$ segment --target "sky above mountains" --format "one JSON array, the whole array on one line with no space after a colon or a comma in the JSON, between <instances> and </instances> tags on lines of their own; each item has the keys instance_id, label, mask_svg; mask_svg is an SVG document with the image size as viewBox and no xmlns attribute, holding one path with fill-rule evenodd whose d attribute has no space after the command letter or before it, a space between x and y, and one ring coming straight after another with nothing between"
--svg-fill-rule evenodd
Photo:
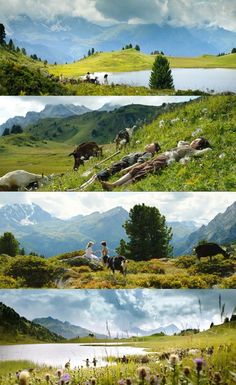
<instances>
[{"instance_id":1,"label":"sky above mountains","mask_svg":"<svg viewBox=\"0 0 236 385\"><path fill-rule=\"evenodd\" d=\"M118 332L125 331L132 333L132 329L138 327L144 330L149 330L174 323L179 329L190 328L209 328L211 322L220 323L219 300L219 295L221 295L221 303L225 305L225 315L230 317L235 306L234 290L152 290L148 289L124 290L22 290L3 290L1 292L1 298L2 302L11 307L21 315L31 320L35 318L51 316L62 321L68 321L73 324L85 327L96 332L106 333L106 320L113 336Z\"/></svg>"},{"instance_id":2,"label":"sky above mountains","mask_svg":"<svg viewBox=\"0 0 236 385\"><path fill-rule=\"evenodd\" d=\"M160 25L164 24L168 24L175 27L206 27L211 26L222 27L228 30L236 31L236 2L229 0L148 0L122 0L118 1L100 0L63 0L59 2L56 0L10 0L6 2L2 0L0 2L2 19L6 21L10 18L23 14L23 13L33 18L53 19L60 15L69 16L77 16L82 17L89 21L106 25L120 23L138 24L155 23ZM55 28L60 28L60 24L55 23Z\"/></svg>"},{"instance_id":3,"label":"sky above mountains","mask_svg":"<svg viewBox=\"0 0 236 385\"><path fill-rule=\"evenodd\" d=\"M57 192L53 193L49 192L27 193L22 192L12 193L11 194L2 192L0 198L0 208L7 204L33 203L37 204L52 215L62 219L66 219L78 215L88 215L96 211L103 212L107 211L118 206L122 207L128 211L136 204L140 204L144 203L150 206L156 206L163 215L165 215L168 222L177 221L193 221L199 225L206 224L216 216L219 212L223 212L232 204L236 201L236 192L217 192L213 193L203 192L134 192L113 193L101 192L75 193Z\"/></svg>"}]
</instances>

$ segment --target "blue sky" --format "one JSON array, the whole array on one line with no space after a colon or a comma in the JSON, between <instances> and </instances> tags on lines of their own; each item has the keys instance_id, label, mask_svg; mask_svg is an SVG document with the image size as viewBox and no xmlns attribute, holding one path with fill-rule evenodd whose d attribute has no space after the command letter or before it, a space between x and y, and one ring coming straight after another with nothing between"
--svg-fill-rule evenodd
<instances>
[{"instance_id":1,"label":"blue sky","mask_svg":"<svg viewBox=\"0 0 236 385\"><path fill-rule=\"evenodd\" d=\"M62 219L66 219L80 214L87 215L95 211L104 212L118 206L122 207L128 211L136 204L144 203L147 205L157 207L161 213L166 216L167 221L194 221L199 225L206 224L220 212L224 212L227 208L236 201L236 192L124 192L120 193L114 192L89 192L85 193L73 192L40 192L34 193L26 192L6 193L2 192L0 195L0 208L6 204L25 203L30 204L35 203L54 216Z\"/></svg>"},{"instance_id":2,"label":"blue sky","mask_svg":"<svg viewBox=\"0 0 236 385\"><path fill-rule=\"evenodd\" d=\"M2 19L6 20L11 17L15 17L23 13L33 18L52 19L59 15L79 16L96 23L110 24L126 22L132 24L146 23L167 24L174 26L204 27L211 26L219 26L229 30L236 31L236 2L231 0L127 0L112 1L108 0L63 0L59 1L55 0L10 0L6 1L0 0Z\"/></svg>"},{"instance_id":3,"label":"blue sky","mask_svg":"<svg viewBox=\"0 0 236 385\"><path fill-rule=\"evenodd\" d=\"M221 295L222 304L225 303L225 315L230 316L236 304L234 290L159 290L151 289L117 290L21 290L1 290L1 301L7 305L14 308L20 315L30 319L49 316L87 328L96 332L105 333L107 320L113 336L118 332L127 331L131 334L133 329L137 327L146 330L150 330L173 323L180 329L192 327L208 328L212 320L215 324L220 323L219 304L219 295ZM199 306L199 299L201 303L201 313Z\"/></svg>"}]
</instances>

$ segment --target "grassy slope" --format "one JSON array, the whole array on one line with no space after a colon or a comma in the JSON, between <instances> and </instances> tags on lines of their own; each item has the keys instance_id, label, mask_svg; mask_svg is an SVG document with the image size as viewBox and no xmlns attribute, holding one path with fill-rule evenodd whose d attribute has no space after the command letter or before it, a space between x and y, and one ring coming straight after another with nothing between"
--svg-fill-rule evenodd
<instances>
[{"instance_id":1,"label":"grassy slope","mask_svg":"<svg viewBox=\"0 0 236 385\"><path fill-rule=\"evenodd\" d=\"M126 50L99 53L73 63L62 65L54 65L49 67L49 72L58 75L62 74L68 77L75 77L86 74L88 72L124 72L129 71L150 70L154 61L155 56L145 54L132 49ZM198 57L167 57L170 62L170 66L173 68L236 68L236 54L231 54L218 57L211 55L206 55Z\"/></svg>"},{"instance_id":2,"label":"grassy slope","mask_svg":"<svg viewBox=\"0 0 236 385\"><path fill-rule=\"evenodd\" d=\"M187 104L179 109L178 108L173 112L163 114L151 124L140 129L133 138L133 145L126 152L142 150L145 144L158 141L162 147L162 151L175 147L177 140L192 140L194 131L201 127L201 135L209 139L212 145L213 150L201 158L192 160L185 165L178 163L173 164L158 175L150 175L139 182L116 190L127 191L235 191L236 181L236 167L234 159L236 115L236 97L232 96L213 96L209 97L205 97ZM75 173L70 173L62 178L55 181L53 185L45 187L45 190L55 191L59 189L65 190L77 188L90 178L81 175L95 165L99 161L96 159L89 161ZM110 145L104 150L104 155L108 156L116 151L114 145ZM95 191L101 191L101 186L98 181L88 188L88 190ZM163 128L159 128L159 121L164 119L165 123ZM112 160L116 161L126 154L124 152ZM99 167L104 168L110 165L111 160ZM179 117L180 120L171 125L171 120ZM111 181L118 178L119 174L111 179ZM136 140L140 140L140 144L135 144Z\"/></svg>"},{"instance_id":3,"label":"grassy slope","mask_svg":"<svg viewBox=\"0 0 236 385\"><path fill-rule=\"evenodd\" d=\"M59 143L51 141L37 141L30 139L30 136L26 134L10 136L0 138L0 175L3 175L8 172L18 169L23 169L29 172L49 174L52 173L62 173L71 170L73 162L68 156L68 155L74 147L65 143Z\"/></svg>"}]
</instances>

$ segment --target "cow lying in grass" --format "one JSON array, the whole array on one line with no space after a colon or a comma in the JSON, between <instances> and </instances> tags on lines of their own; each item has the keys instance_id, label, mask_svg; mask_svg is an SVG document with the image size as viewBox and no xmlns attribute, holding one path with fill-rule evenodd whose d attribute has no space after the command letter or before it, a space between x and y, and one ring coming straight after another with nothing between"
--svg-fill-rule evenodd
<instances>
[{"instance_id":1,"label":"cow lying in grass","mask_svg":"<svg viewBox=\"0 0 236 385\"><path fill-rule=\"evenodd\" d=\"M22 170L17 170L8 173L1 177L0 178L0 191L14 191L25 190L34 189L39 187L44 184L48 183L50 178L47 177L42 174L38 174L30 173L26 171Z\"/></svg>"},{"instance_id":2,"label":"cow lying in grass","mask_svg":"<svg viewBox=\"0 0 236 385\"><path fill-rule=\"evenodd\" d=\"M116 270L118 271L125 276L126 274L126 267L127 261L125 257L121 256L114 256L112 257L106 256L104 257L103 258L103 262L105 266L112 270L113 274L114 274Z\"/></svg>"}]
</instances>

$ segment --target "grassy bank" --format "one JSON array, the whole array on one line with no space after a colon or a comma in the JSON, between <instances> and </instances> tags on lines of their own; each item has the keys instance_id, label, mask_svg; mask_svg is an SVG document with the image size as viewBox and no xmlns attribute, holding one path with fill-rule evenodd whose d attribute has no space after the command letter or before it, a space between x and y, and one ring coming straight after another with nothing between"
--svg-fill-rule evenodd
<instances>
[{"instance_id":1,"label":"grassy bank","mask_svg":"<svg viewBox=\"0 0 236 385\"><path fill-rule=\"evenodd\" d=\"M67 77L77 77L85 74L89 71L90 73L95 72L122 72L146 70L150 70L155 59L154 55L145 54L134 49L118 51L97 53L93 55L72 63L60 65L61 64L48 66L50 74L51 73L58 76L62 74ZM236 53L222 56L206 55L198 57L167 57L170 63L171 68L236 68Z\"/></svg>"}]
</instances>

